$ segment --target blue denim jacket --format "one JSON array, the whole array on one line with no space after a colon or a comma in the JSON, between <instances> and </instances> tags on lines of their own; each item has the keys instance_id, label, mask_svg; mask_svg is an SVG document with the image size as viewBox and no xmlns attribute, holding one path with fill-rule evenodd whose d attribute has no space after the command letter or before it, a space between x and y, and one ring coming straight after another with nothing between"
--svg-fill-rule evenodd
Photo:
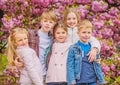
<instances>
[{"instance_id":1,"label":"blue denim jacket","mask_svg":"<svg viewBox=\"0 0 120 85\"><path fill-rule=\"evenodd\" d=\"M78 44L77 42L76 44L72 45L69 49L67 63L67 75L68 85L72 84L76 84L76 80L79 80L80 78L81 70L82 62L82 58L84 55L81 49L81 48ZM98 63L94 61L93 63L96 75L98 79L98 83L102 84L106 83L104 79L104 77L102 73L101 67L100 67L99 63ZM98 58L98 56L95 57Z\"/></svg>"}]
</instances>

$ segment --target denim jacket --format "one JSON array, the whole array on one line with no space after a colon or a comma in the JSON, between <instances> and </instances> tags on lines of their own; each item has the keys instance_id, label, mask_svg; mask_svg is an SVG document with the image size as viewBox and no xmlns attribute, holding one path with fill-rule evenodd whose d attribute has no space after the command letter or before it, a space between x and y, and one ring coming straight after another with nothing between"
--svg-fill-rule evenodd
<instances>
[{"instance_id":1,"label":"denim jacket","mask_svg":"<svg viewBox=\"0 0 120 85\"><path fill-rule=\"evenodd\" d=\"M84 55L82 51L80 46L79 46L77 42L76 44L72 45L69 49L67 63L67 75L68 85L72 84L76 84L76 80L79 80L80 78L81 70L82 62L82 58ZM100 84L104 84L105 82L104 77L102 73L101 67L100 67L99 63L98 63L94 61L93 63L95 71L98 81ZM95 57L98 58L98 56Z\"/></svg>"}]
</instances>

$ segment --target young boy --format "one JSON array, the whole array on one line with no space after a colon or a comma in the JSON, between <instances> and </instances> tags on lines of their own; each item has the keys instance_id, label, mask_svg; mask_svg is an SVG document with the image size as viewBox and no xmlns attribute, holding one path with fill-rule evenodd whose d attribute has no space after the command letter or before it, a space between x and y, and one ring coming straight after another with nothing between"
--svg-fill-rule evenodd
<instances>
[{"instance_id":1,"label":"young boy","mask_svg":"<svg viewBox=\"0 0 120 85\"><path fill-rule=\"evenodd\" d=\"M27 29L29 33L30 37L29 35L29 43L30 47L34 49L37 53L39 57L40 61L42 65L43 76L45 79L46 71L46 65L44 64L46 64L45 60L46 62L45 53L46 49L48 48L52 41L52 39L50 35L49 35L51 30L52 30L57 22L57 16L51 11L45 11L47 12L43 12L40 18L41 18L40 20L40 24L41 28L39 29L30 29L32 28ZM18 62L18 59L15 60L15 65L19 68L20 68L25 65L21 64L23 63Z\"/></svg>"},{"instance_id":2,"label":"young boy","mask_svg":"<svg viewBox=\"0 0 120 85\"><path fill-rule=\"evenodd\" d=\"M100 84L104 84L107 82L104 79L100 65L98 63L94 61L95 62L89 62L88 57L88 55L87 55L91 48L91 44L90 44L89 40L92 35L93 26L92 26L91 22L87 20L83 20L79 25L78 27L78 31L79 41L70 47L68 55L67 66L67 74L68 84L71 85L97 85L97 79L99 83ZM99 55L97 55L96 57L97 59Z\"/></svg>"}]
</instances>

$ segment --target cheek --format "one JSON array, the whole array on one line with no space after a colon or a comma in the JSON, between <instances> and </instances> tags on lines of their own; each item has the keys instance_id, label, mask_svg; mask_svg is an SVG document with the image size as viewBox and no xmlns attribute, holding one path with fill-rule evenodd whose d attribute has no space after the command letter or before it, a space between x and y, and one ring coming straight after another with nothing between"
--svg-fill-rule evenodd
<instances>
[{"instance_id":1,"label":"cheek","mask_svg":"<svg viewBox=\"0 0 120 85\"><path fill-rule=\"evenodd\" d=\"M78 23L78 20L76 20L76 23Z\"/></svg>"}]
</instances>

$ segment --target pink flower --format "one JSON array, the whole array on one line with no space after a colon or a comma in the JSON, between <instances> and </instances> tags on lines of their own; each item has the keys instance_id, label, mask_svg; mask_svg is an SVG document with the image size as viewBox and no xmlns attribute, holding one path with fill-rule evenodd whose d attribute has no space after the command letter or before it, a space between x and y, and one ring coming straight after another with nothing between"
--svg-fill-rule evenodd
<instances>
[{"instance_id":1,"label":"pink flower","mask_svg":"<svg viewBox=\"0 0 120 85\"><path fill-rule=\"evenodd\" d=\"M116 65L112 64L110 67L111 70L115 71L116 69Z\"/></svg>"},{"instance_id":2,"label":"pink flower","mask_svg":"<svg viewBox=\"0 0 120 85\"><path fill-rule=\"evenodd\" d=\"M114 4L116 2L113 0L109 0L107 1L111 4Z\"/></svg>"},{"instance_id":3,"label":"pink flower","mask_svg":"<svg viewBox=\"0 0 120 85\"><path fill-rule=\"evenodd\" d=\"M111 15L116 16L118 15L119 11L116 7L111 7L108 13Z\"/></svg>"},{"instance_id":4,"label":"pink flower","mask_svg":"<svg viewBox=\"0 0 120 85\"><path fill-rule=\"evenodd\" d=\"M108 73L109 70L110 72L110 67L104 63L102 65L102 70L106 76Z\"/></svg>"},{"instance_id":5,"label":"pink flower","mask_svg":"<svg viewBox=\"0 0 120 85\"><path fill-rule=\"evenodd\" d=\"M93 1L92 4L92 8L91 8L93 12L101 12L106 10L108 6L108 4L102 1Z\"/></svg>"},{"instance_id":6,"label":"pink flower","mask_svg":"<svg viewBox=\"0 0 120 85\"><path fill-rule=\"evenodd\" d=\"M81 17L81 19L85 19L85 17L89 11L87 9L86 4L85 6L81 5L77 8L77 12L79 12Z\"/></svg>"},{"instance_id":7,"label":"pink flower","mask_svg":"<svg viewBox=\"0 0 120 85\"><path fill-rule=\"evenodd\" d=\"M90 4L91 0L76 0L76 3L83 4Z\"/></svg>"},{"instance_id":8,"label":"pink flower","mask_svg":"<svg viewBox=\"0 0 120 85\"><path fill-rule=\"evenodd\" d=\"M119 27L120 27L120 20L116 19L112 21L114 22L113 23Z\"/></svg>"},{"instance_id":9,"label":"pink flower","mask_svg":"<svg viewBox=\"0 0 120 85\"><path fill-rule=\"evenodd\" d=\"M108 20L112 17L111 16L109 13L105 12L100 14L100 18L103 20Z\"/></svg>"},{"instance_id":10,"label":"pink flower","mask_svg":"<svg viewBox=\"0 0 120 85\"><path fill-rule=\"evenodd\" d=\"M101 29L104 25L104 22L105 21L101 20L96 21L98 20L93 20L92 22L95 28L97 29Z\"/></svg>"}]
</instances>

